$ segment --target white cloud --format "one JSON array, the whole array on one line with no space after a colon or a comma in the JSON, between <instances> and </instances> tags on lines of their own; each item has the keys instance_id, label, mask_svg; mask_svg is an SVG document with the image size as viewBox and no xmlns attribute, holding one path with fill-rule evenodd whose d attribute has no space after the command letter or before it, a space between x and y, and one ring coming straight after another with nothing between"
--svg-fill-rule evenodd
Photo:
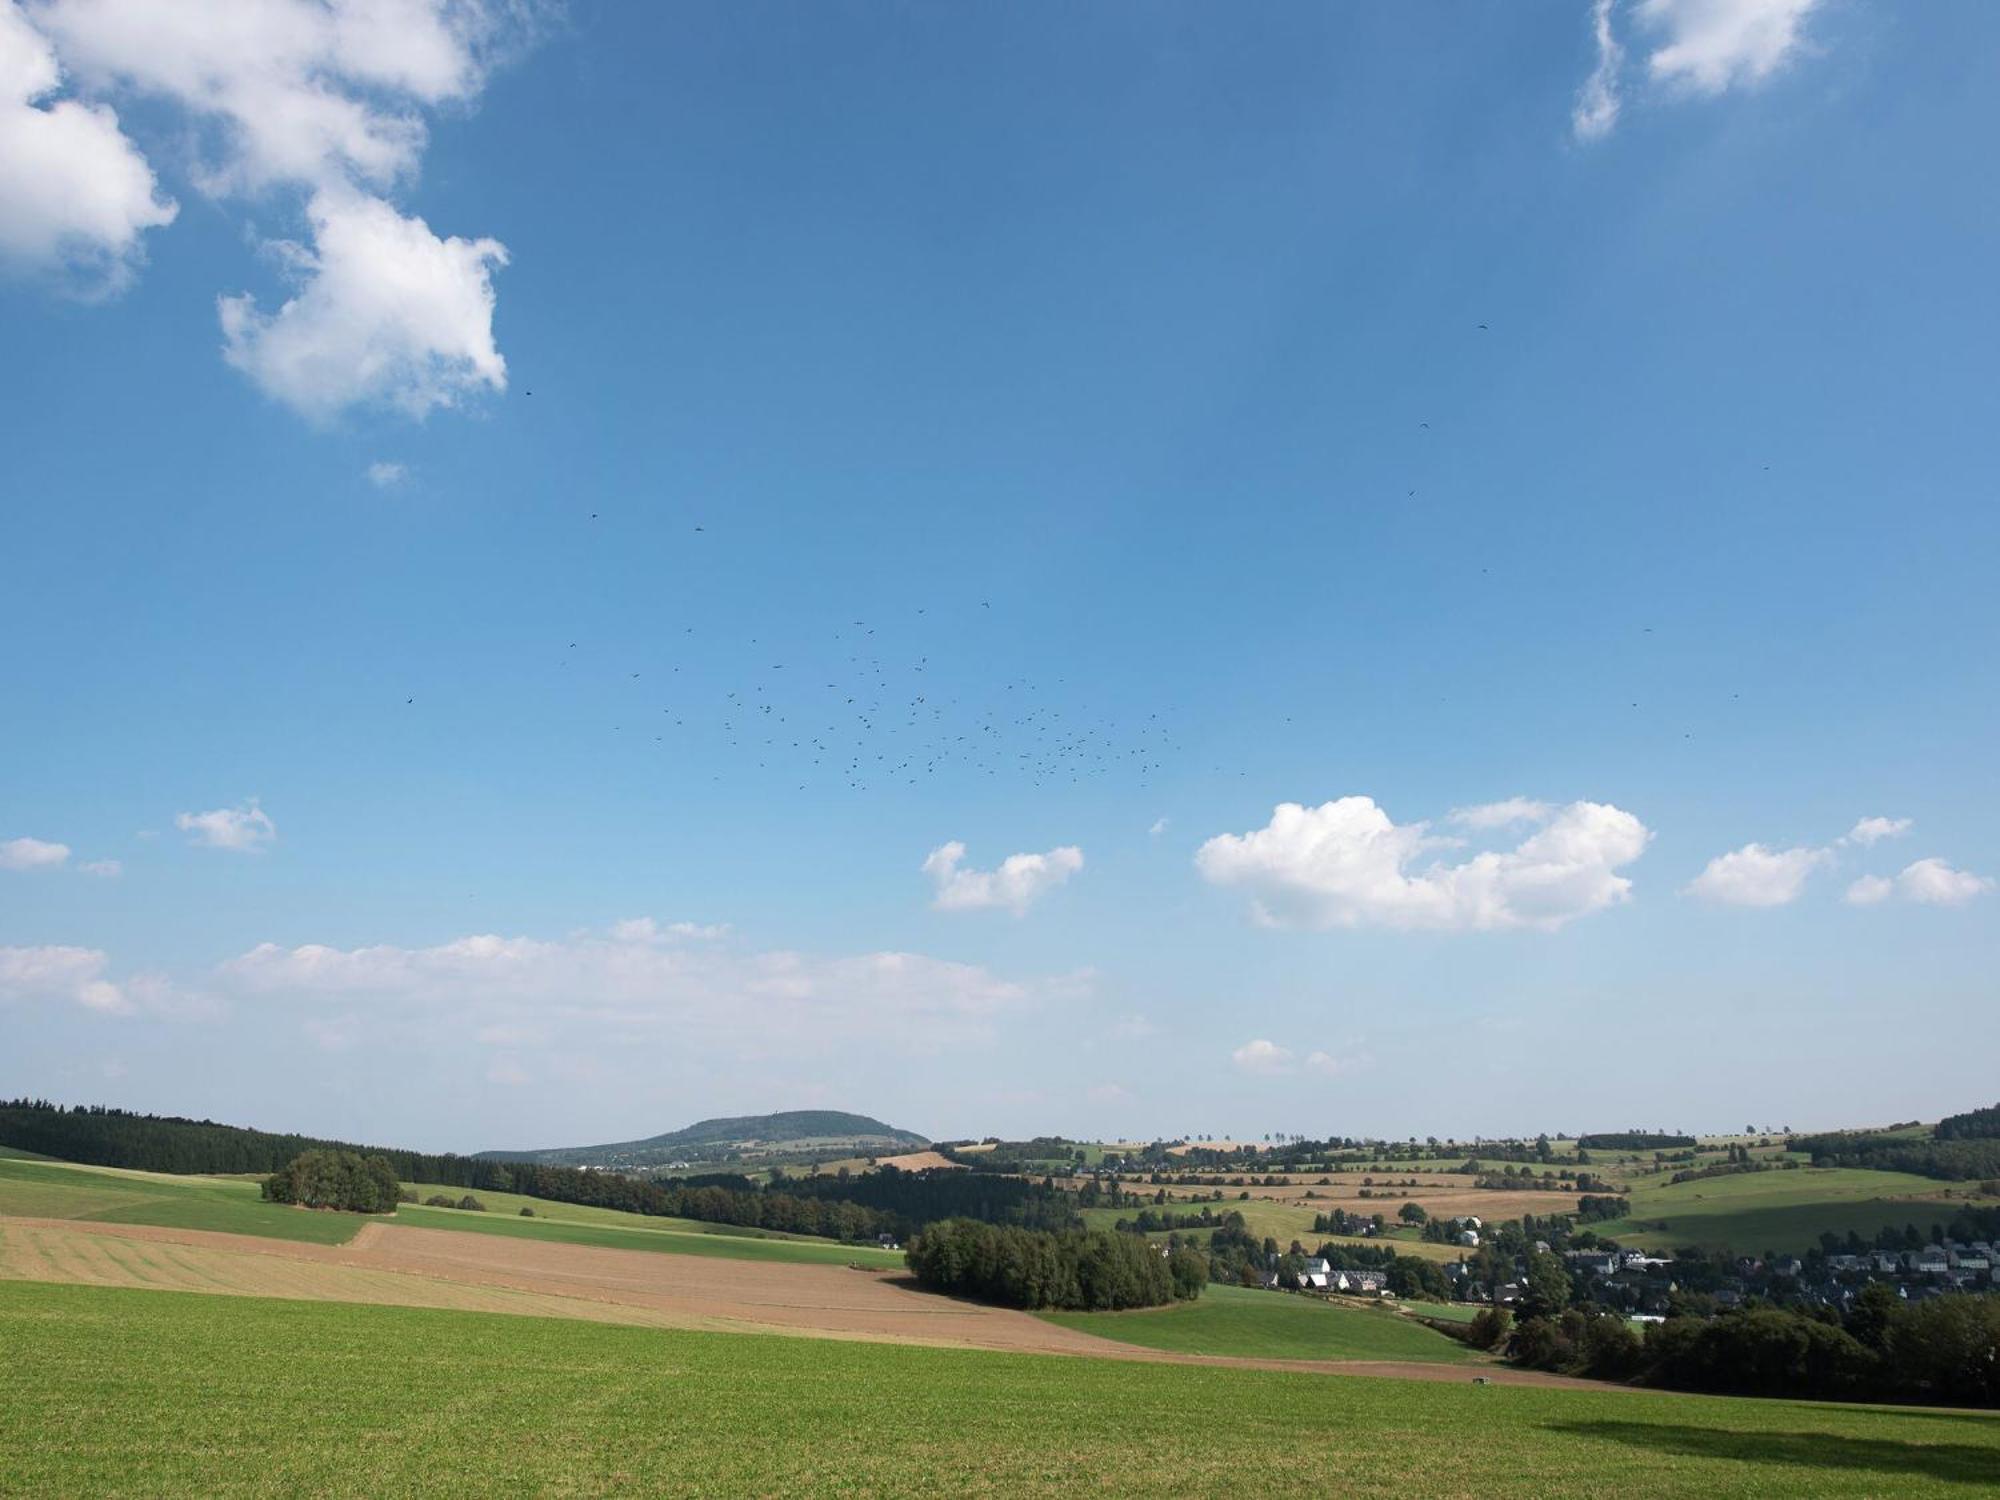
<instances>
[{"instance_id":1,"label":"white cloud","mask_svg":"<svg viewBox=\"0 0 2000 1500\"><path fill-rule=\"evenodd\" d=\"M27 837L20 837L0 842L0 870L20 871L60 867L69 859L71 851L68 845Z\"/></svg>"},{"instance_id":2,"label":"white cloud","mask_svg":"<svg viewBox=\"0 0 2000 1500\"><path fill-rule=\"evenodd\" d=\"M1157 837L1164 833L1170 825L1170 819L1163 816L1154 821L1147 830L1150 836Z\"/></svg>"},{"instance_id":3,"label":"white cloud","mask_svg":"<svg viewBox=\"0 0 2000 1500\"><path fill-rule=\"evenodd\" d=\"M377 461L370 464L365 472L369 481L378 488L390 488L401 484L408 476L408 469L403 463L392 461Z\"/></svg>"},{"instance_id":4,"label":"white cloud","mask_svg":"<svg viewBox=\"0 0 2000 1500\"><path fill-rule=\"evenodd\" d=\"M1819 0L1638 0L1634 11L1641 25L1660 37L1660 45L1647 56L1648 70L1655 79L1701 94L1715 95L1733 86L1762 82L1794 56L1802 44L1801 26Z\"/></svg>"},{"instance_id":5,"label":"white cloud","mask_svg":"<svg viewBox=\"0 0 2000 1500\"><path fill-rule=\"evenodd\" d=\"M301 283L290 299L268 314L247 293L218 299L226 358L271 395L318 421L356 403L385 403L417 416L505 383L505 364L494 343L492 271L507 261L495 239L444 237L394 207L389 196L414 178L427 140L426 111L463 106L478 95L495 60L533 31L534 0L237 0L227 5L161 4L156 0L37 0L32 13L85 90L164 101L187 117L192 180L210 196L305 204L309 244L277 242L270 247Z\"/></svg>"},{"instance_id":6,"label":"white cloud","mask_svg":"<svg viewBox=\"0 0 2000 1500\"><path fill-rule=\"evenodd\" d=\"M505 1086L522 1086L531 1082L531 1077L518 1061L510 1057L501 1057L493 1060L485 1074L489 1082Z\"/></svg>"},{"instance_id":7,"label":"white cloud","mask_svg":"<svg viewBox=\"0 0 2000 1500\"><path fill-rule=\"evenodd\" d=\"M1941 859L1932 857L1912 862L1901 871L1896 880L1898 890L1904 899L1921 904L1960 907L1994 886L1992 879L1954 868Z\"/></svg>"},{"instance_id":8,"label":"white cloud","mask_svg":"<svg viewBox=\"0 0 2000 1500\"><path fill-rule=\"evenodd\" d=\"M613 939L622 942L645 943L680 940L715 940L727 936L731 930L729 924L699 924L682 920L662 925L649 916L615 922L609 930Z\"/></svg>"},{"instance_id":9,"label":"white cloud","mask_svg":"<svg viewBox=\"0 0 2000 1500\"><path fill-rule=\"evenodd\" d=\"M274 313L262 313L248 294L219 298L225 358L270 394L314 420L326 420L351 404L387 402L420 419L436 406L451 406L481 389L504 389L507 367L494 342L492 270L506 264L506 249L493 239L438 238L420 218L404 216L380 198L329 189L314 195L308 206L314 244L290 247L289 260L305 274L302 287Z\"/></svg>"},{"instance_id":10,"label":"white cloud","mask_svg":"<svg viewBox=\"0 0 2000 1500\"><path fill-rule=\"evenodd\" d=\"M123 863L116 859L101 859L82 863L79 867L82 872L101 878L114 878L123 874Z\"/></svg>"},{"instance_id":11,"label":"white cloud","mask_svg":"<svg viewBox=\"0 0 2000 1500\"><path fill-rule=\"evenodd\" d=\"M257 799L252 798L239 806L196 813L182 812L176 816L175 824L178 829L189 834L192 842L202 846L239 852L257 852L275 841L277 833L274 823L258 804Z\"/></svg>"},{"instance_id":12,"label":"white cloud","mask_svg":"<svg viewBox=\"0 0 2000 1500\"><path fill-rule=\"evenodd\" d=\"M1295 803L1279 804L1267 826L1242 835L1222 834L1205 842L1196 856L1197 867L1210 883L1248 888L1258 920L1268 925L1318 928L1379 926L1431 930L1532 928L1546 931L1628 899L1632 882L1615 871L1641 856L1652 835L1635 816L1609 804L1582 802L1538 810L1541 826L1511 850L1479 852L1457 863L1416 863L1429 852L1458 847L1457 841L1433 836L1425 823L1398 825L1368 796L1348 796L1311 809ZM1531 803L1494 804L1518 811ZM1467 809L1476 819L1488 810Z\"/></svg>"},{"instance_id":13,"label":"white cloud","mask_svg":"<svg viewBox=\"0 0 2000 1500\"><path fill-rule=\"evenodd\" d=\"M131 1014L135 1007L118 986L105 978L109 957L101 950L61 945L32 947L0 947L0 1004L66 999L84 1008L108 1014Z\"/></svg>"},{"instance_id":14,"label":"white cloud","mask_svg":"<svg viewBox=\"0 0 2000 1500\"><path fill-rule=\"evenodd\" d=\"M1342 1076L1362 1069L1370 1065L1373 1060L1368 1054L1360 1052L1337 1054L1315 1049L1304 1061L1307 1070L1326 1077Z\"/></svg>"},{"instance_id":15,"label":"white cloud","mask_svg":"<svg viewBox=\"0 0 2000 1500\"><path fill-rule=\"evenodd\" d=\"M1513 797L1502 801L1455 809L1449 815L1448 821L1470 830L1483 831L1525 823L1538 823L1546 820L1554 810L1546 803L1522 797Z\"/></svg>"},{"instance_id":16,"label":"white cloud","mask_svg":"<svg viewBox=\"0 0 2000 1500\"><path fill-rule=\"evenodd\" d=\"M1125 1103L1130 1101L1133 1097L1130 1091L1122 1085L1115 1082L1102 1082L1088 1087L1087 1098L1093 1103Z\"/></svg>"},{"instance_id":17,"label":"white cloud","mask_svg":"<svg viewBox=\"0 0 2000 1500\"><path fill-rule=\"evenodd\" d=\"M1273 1076L1291 1072L1294 1056L1290 1050L1265 1039L1253 1039L1231 1053L1232 1062L1238 1070L1256 1075Z\"/></svg>"},{"instance_id":18,"label":"white cloud","mask_svg":"<svg viewBox=\"0 0 2000 1500\"><path fill-rule=\"evenodd\" d=\"M1571 118L1573 135L1580 141L1599 140L1610 133L1616 122L1620 108L1618 77L1623 61L1623 50L1615 38L1611 24L1614 0L1593 0L1591 15L1593 38L1597 54L1597 64L1578 92Z\"/></svg>"},{"instance_id":19,"label":"white cloud","mask_svg":"<svg viewBox=\"0 0 2000 1500\"><path fill-rule=\"evenodd\" d=\"M1828 850L1808 847L1774 850L1753 842L1737 850L1715 857L1686 889L1688 893L1711 903L1755 907L1787 905L1799 896L1809 875L1831 859Z\"/></svg>"},{"instance_id":20,"label":"white cloud","mask_svg":"<svg viewBox=\"0 0 2000 1500\"><path fill-rule=\"evenodd\" d=\"M1911 818L1893 818L1872 816L1859 819L1842 841L1867 847L1871 847L1886 838L1898 837L1908 832L1914 826Z\"/></svg>"},{"instance_id":21,"label":"white cloud","mask_svg":"<svg viewBox=\"0 0 2000 1500\"><path fill-rule=\"evenodd\" d=\"M1895 882L1890 879L1873 875L1866 875L1855 880L1848 888L1844 899L1851 905L1876 905L1886 900L1895 893Z\"/></svg>"},{"instance_id":22,"label":"white cloud","mask_svg":"<svg viewBox=\"0 0 2000 1500\"><path fill-rule=\"evenodd\" d=\"M970 910L1003 908L1021 916L1036 899L1063 883L1085 863L1081 850L1073 846L1062 846L1043 853L1016 853L991 872L959 868L966 851L963 843L954 840L931 851L920 868L934 880L935 892L932 904L938 910Z\"/></svg>"},{"instance_id":23,"label":"white cloud","mask_svg":"<svg viewBox=\"0 0 2000 1500\"><path fill-rule=\"evenodd\" d=\"M124 286L142 255L144 231L171 223L177 206L159 194L154 174L109 107L68 98L49 100L62 87L62 73L54 49L13 0L0 0L0 264L21 270L66 272L84 294L109 294Z\"/></svg>"},{"instance_id":24,"label":"white cloud","mask_svg":"<svg viewBox=\"0 0 2000 1500\"><path fill-rule=\"evenodd\" d=\"M261 945L219 967L218 983L239 994L292 1001L323 1020L329 1005L371 1034L428 1021L512 1047L529 1037L547 1038L544 1053L567 1034L580 1046L627 1045L682 1048L724 1043L810 1053L851 1041L919 1053L987 1038L1001 1017L1078 995L1074 980L1015 982L977 966L899 951L823 957L788 951L742 952L725 944L664 942L629 935L635 924L622 922L615 931L553 940L480 934L425 948Z\"/></svg>"}]
</instances>

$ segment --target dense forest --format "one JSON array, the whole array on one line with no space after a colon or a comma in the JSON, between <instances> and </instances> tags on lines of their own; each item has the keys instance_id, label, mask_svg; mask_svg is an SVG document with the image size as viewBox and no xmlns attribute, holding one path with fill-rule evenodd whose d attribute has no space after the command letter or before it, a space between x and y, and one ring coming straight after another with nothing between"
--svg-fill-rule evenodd
<instances>
[{"instance_id":1,"label":"dense forest","mask_svg":"<svg viewBox=\"0 0 2000 1500\"><path fill-rule=\"evenodd\" d=\"M1529 1318L1516 1327L1506 1350L1511 1361L1532 1367L1697 1391L1793 1398L1918 1401L1937 1404L1990 1407L2000 1405L2000 1297L1950 1296L1905 1306L1892 1289L1876 1283L1865 1290L1843 1318L1825 1309L1809 1312L1763 1307L1714 1317L1677 1316L1649 1326L1642 1340L1620 1314L1590 1315L1578 1309Z\"/></svg>"},{"instance_id":2,"label":"dense forest","mask_svg":"<svg viewBox=\"0 0 2000 1500\"><path fill-rule=\"evenodd\" d=\"M499 1190L506 1186L491 1164L456 1155L436 1155L224 1125L212 1121L139 1114L102 1106L62 1107L43 1100L0 1101L0 1144L73 1162L176 1174L266 1174L278 1171L305 1151L329 1150L386 1158L400 1179Z\"/></svg>"},{"instance_id":3,"label":"dense forest","mask_svg":"<svg viewBox=\"0 0 2000 1500\"><path fill-rule=\"evenodd\" d=\"M905 1258L920 1283L934 1290L1029 1309L1113 1310L1154 1306L1198 1297L1209 1273L1206 1258L1185 1248L1164 1256L1138 1236L1102 1231L1049 1232L983 1223L968 1219L949 1219L930 1225L911 1242Z\"/></svg>"},{"instance_id":4,"label":"dense forest","mask_svg":"<svg viewBox=\"0 0 2000 1500\"><path fill-rule=\"evenodd\" d=\"M1937 1140L2000 1139L2000 1103L1993 1106L1943 1118L1938 1123L1934 1133Z\"/></svg>"},{"instance_id":5,"label":"dense forest","mask_svg":"<svg viewBox=\"0 0 2000 1500\"><path fill-rule=\"evenodd\" d=\"M1927 1140L1875 1133L1837 1132L1790 1138L1788 1149L1809 1154L1815 1167L1856 1167L1903 1172L1950 1181L2000 1178L2000 1138L1963 1137Z\"/></svg>"}]
</instances>

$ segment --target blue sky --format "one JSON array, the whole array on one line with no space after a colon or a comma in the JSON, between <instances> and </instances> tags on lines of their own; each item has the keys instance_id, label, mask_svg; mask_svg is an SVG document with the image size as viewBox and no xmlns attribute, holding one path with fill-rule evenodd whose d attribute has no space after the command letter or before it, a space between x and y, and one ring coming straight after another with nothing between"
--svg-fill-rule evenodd
<instances>
[{"instance_id":1,"label":"blue sky","mask_svg":"<svg viewBox=\"0 0 2000 1500\"><path fill-rule=\"evenodd\" d=\"M459 1150L624 1138L714 1115L823 1103L937 1134L1431 1133L1866 1122L1991 1103L1995 944L1993 360L2000 209L1988 191L2000 18L1980 4L1690 0L1434 8L742 5L407 8L384 34L356 7L269 0L234 30L180 9L40 0L1 13L0 185L0 396L9 412L0 599L0 1089Z\"/></svg>"}]
</instances>

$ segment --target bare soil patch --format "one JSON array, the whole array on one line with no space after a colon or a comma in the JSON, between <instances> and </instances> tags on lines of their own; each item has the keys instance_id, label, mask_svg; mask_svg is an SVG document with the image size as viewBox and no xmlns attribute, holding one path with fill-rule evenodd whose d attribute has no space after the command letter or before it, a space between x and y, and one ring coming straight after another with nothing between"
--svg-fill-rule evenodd
<instances>
[{"instance_id":1,"label":"bare soil patch","mask_svg":"<svg viewBox=\"0 0 2000 1500\"><path fill-rule=\"evenodd\" d=\"M915 1171L931 1169L967 1170L962 1164L952 1161L934 1149L875 1159L878 1166L897 1168L904 1171Z\"/></svg>"}]
</instances>

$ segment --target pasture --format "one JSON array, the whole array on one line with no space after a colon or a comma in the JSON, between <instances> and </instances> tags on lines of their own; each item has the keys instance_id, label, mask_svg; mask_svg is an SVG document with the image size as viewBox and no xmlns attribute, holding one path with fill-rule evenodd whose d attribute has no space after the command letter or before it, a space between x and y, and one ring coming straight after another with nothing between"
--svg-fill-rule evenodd
<instances>
[{"instance_id":1,"label":"pasture","mask_svg":"<svg viewBox=\"0 0 2000 1500\"><path fill-rule=\"evenodd\" d=\"M1814 1246L1824 1230L1843 1236L1851 1230L1869 1240L1880 1228L1914 1224L1926 1235L1932 1223L1948 1221L1957 1207L1969 1201L1962 1185L1951 1200L1944 1199L1945 1184L1909 1174L1853 1168L1803 1169L1706 1178L1678 1184L1634 1184L1629 1216L1592 1225L1599 1234L1623 1244L1668 1251L1683 1246L1755 1255L1768 1250L1793 1254Z\"/></svg>"},{"instance_id":2,"label":"pasture","mask_svg":"<svg viewBox=\"0 0 2000 1500\"><path fill-rule=\"evenodd\" d=\"M1181 1353L1277 1359L1461 1363L1476 1357L1465 1347L1386 1308L1342 1305L1307 1296L1210 1285L1196 1302L1125 1312L1048 1312L1038 1315L1050 1323L1112 1340Z\"/></svg>"},{"instance_id":3,"label":"pasture","mask_svg":"<svg viewBox=\"0 0 2000 1500\"><path fill-rule=\"evenodd\" d=\"M256 1180L242 1178L188 1177L51 1163L14 1157L0 1159L0 1216L77 1219L213 1231L329 1245L346 1243L369 1218L365 1215L308 1211L262 1201Z\"/></svg>"},{"instance_id":4,"label":"pasture","mask_svg":"<svg viewBox=\"0 0 2000 1500\"><path fill-rule=\"evenodd\" d=\"M1299 1373L616 1327L527 1317L0 1283L0 1406L16 1439L0 1445L0 1493L134 1496L795 1493L1154 1494L1164 1477L1178 1493L1318 1492L1358 1475L1426 1495L1500 1500L1588 1492L1711 1499L1967 1495L2000 1473L2000 1418L1966 1413L1731 1400L1627 1392L1341 1378Z\"/></svg>"}]
</instances>

